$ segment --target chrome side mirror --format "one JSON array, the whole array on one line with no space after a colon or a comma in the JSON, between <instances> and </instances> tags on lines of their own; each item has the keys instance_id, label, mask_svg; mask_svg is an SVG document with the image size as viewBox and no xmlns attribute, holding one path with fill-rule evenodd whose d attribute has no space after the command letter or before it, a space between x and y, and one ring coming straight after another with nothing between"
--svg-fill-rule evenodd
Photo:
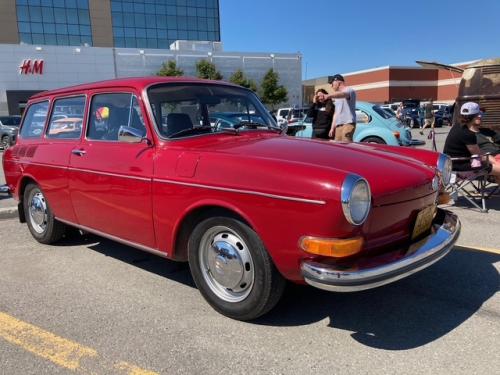
<instances>
[{"instance_id":1,"label":"chrome side mirror","mask_svg":"<svg viewBox=\"0 0 500 375\"><path fill-rule=\"evenodd\" d=\"M144 140L145 136L145 132L135 128L127 126L120 126L118 133L118 139L120 142L133 143L140 143Z\"/></svg>"}]
</instances>

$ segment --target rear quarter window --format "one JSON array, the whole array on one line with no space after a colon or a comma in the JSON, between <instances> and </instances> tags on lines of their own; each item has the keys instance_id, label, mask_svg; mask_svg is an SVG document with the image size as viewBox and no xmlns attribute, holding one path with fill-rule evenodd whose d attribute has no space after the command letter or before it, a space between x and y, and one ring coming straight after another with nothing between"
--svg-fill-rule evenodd
<instances>
[{"instance_id":1,"label":"rear quarter window","mask_svg":"<svg viewBox=\"0 0 500 375\"><path fill-rule=\"evenodd\" d=\"M32 139L41 137L44 129L48 113L49 101L42 101L44 102L35 103L29 106L26 113L21 129L20 134L22 138Z\"/></svg>"}]
</instances>

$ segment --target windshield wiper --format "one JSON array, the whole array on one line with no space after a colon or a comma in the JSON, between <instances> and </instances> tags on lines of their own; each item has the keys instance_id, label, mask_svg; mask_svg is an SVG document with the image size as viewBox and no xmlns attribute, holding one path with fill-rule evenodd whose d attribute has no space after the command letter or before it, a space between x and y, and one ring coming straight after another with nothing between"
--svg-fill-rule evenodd
<instances>
[{"instance_id":1,"label":"windshield wiper","mask_svg":"<svg viewBox=\"0 0 500 375\"><path fill-rule=\"evenodd\" d=\"M209 125L203 125L205 126L186 128L169 135L168 138L173 138L180 135L191 132L195 132L199 130L204 130L211 129L213 128Z\"/></svg>"},{"instance_id":2,"label":"windshield wiper","mask_svg":"<svg viewBox=\"0 0 500 375\"><path fill-rule=\"evenodd\" d=\"M276 131L277 132L281 132L281 128L270 125L262 124L263 123L253 122L243 121L239 123L234 125L233 128L235 129L239 129L239 128L248 126L249 127L256 127L254 128L260 127L264 127L270 130Z\"/></svg>"}]
</instances>

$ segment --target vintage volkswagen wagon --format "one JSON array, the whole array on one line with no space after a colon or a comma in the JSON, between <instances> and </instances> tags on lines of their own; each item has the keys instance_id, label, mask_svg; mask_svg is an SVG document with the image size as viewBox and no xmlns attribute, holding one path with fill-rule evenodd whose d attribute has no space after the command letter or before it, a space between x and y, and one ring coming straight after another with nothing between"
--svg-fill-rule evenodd
<instances>
[{"instance_id":1,"label":"vintage volkswagen wagon","mask_svg":"<svg viewBox=\"0 0 500 375\"><path fill-rule=\"evenodd\" d=\"M279 300L287 280L333 291L348 292L372 288L398 280L430 265L447 254L459 236L460 224L455 215L437 207L438 190L449 181L451 164L446 156L434 152L371 144L348 144L296 138L285 135L253 92L229 83L183 78L146 77L99 82L41 93L31 98L24 115L17 144L6 151L3 161L6 180L13 195L19 202L19 215L37 241L48 244L58 241L68 227L75 227L176 261L188 261L195 282L205 299L218 311L232 318L243 320L253 319L269 311ZM80 125L61 129L61 115ZM225 126L230 117L231 127Z\"/></svg>"}]
</instances>

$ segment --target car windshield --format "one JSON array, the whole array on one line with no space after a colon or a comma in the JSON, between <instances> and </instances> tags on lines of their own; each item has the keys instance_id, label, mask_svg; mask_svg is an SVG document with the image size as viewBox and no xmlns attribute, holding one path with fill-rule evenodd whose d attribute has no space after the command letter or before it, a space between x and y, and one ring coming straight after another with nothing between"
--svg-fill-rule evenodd
<instances>
[{"instance_id":1,"label":"car windshield","mask_svg":"<svg viewBox=\"0 0 500 375\"><path fill-rule=\"evenodd\" d=\"M21 119L21 117L19 116L13 116L11 117L0 117L0 123L6 126L10 126L19 127Z\"/></svg>"},{"instance_id":2,"label":"car windshield","mask_svg":"<svg viewBox=\"0 0 500 375\"><path fill-rule=\"evenodd\" d=\"M276 131L281 130L272 117L253 92L242 88L223 85L189 83L179 84L158 84L148 89L148 97L156 122L157 128L161 136L169 138L176 138L211 133L260 129L269 129Z\"/></svg>"},{"instance_id":3,"label":"car windshield","mask_svg":"<svg viewBox=\"0 0 500 375\"><path fill-rule=\"evenodd\" d=\"M375 112L385 119L387 119L395 117L395 116L392 112L381 107L377 105L376 105L371 108L375 111Z\"/></svg>"}]
</instances>

